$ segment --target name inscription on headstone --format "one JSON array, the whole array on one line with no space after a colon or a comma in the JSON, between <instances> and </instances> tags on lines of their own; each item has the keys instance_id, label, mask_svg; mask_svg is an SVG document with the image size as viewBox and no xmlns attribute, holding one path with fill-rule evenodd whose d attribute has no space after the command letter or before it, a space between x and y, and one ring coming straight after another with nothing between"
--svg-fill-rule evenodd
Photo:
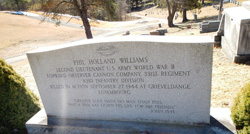
<instances>
[{"instance_id":1,"label":"name inscription on headstone","mask_svg":"<svg viewBox=\"0 0 250 134\"><path fill-rule=\"evenodd\" d=\"M209 123L209 115L211 74L211 65L212 47L209 45L204 45L188 43L186 44L147 42L108 42L94 44L74 46L50 51L36 52L32 52L28 55L35 78L48 116L54 116L66 118L92 119L103 120L138 121L153 122L162 122L187 124L202 123ZM189 119L194 117L196 119ZM194 109L196 107L200 108Z\"/></svg>"}]
</instances>

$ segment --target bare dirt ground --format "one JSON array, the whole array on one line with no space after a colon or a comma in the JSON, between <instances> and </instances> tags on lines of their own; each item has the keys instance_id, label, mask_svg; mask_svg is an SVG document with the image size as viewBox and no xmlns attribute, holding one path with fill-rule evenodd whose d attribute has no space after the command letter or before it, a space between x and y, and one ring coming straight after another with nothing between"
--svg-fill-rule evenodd
<instances>
[{"instance_id":1,"label":"bare dirt ground","mask_svg":"<svg viewBox=\"0 0 250 134\"><path fill-rule=\"evenodd\" d=\"M0 13L0 57L5 58L11 57L22 54L25 54L26 51L32 50L38 47L58 44L72 40L83 39L85 35L84 34L84 30L82 29L76 29L63 26L56 27L54 24L48 23L47 22L41 23L41 21L23 16L13 15L5 13Z\"/></svg>"},{"instance_id":2,"label":"bare dirt ground","mask_svg":"<svg viewBox=\"0 0 250 134\"><path fill-rule=\"evenodd\" d=\"M78 29L61 26L59 27L55 27L54 24L46 23L39 24L41 21L22 16L11 15L4 13L0 13L0 57L7 59L13 57L25 54L27 51L32 50L38 47L45 46L60 44L71 41L76 40L83 39L84 31L83 29ZM250 82L250 62L243 64L237 64L233 63L229 60L227 58L221 50L220 48L214 48L212 82L212 86L211 107L229 107L233 104L233 99L239 91L245 84ZM26 79L27 86L34 92L39 96L39 94L27 59L26 59L15 62L10 63L18 73ZM187 29L184 25L183 27L169 28L163 24L163 28L167 28L168 32L166 36L172 35L179 36L213 36L216 32L201 34L199 32L199 27L197 23L195 24L192 23L192 29ZM136 13L142 15L148 14L146 15L149 17L166 18L166 12L161 9L155 7ZM200 20L207 20L203 18L210 18L215 17L219 12L210 6L208 7L203 7L201 12L198 16ZM153 27L150 27L131 32L131 35L138 35L148 33L153 30L157 29L157 26ZM106 22L101 24L99 23L91 23L96 26L101 27L110 27L115 26L113 24ZM181 18L180 16L174 23L181 23ZM188 12L188 18L191 19L192 12ZM230 7L235 6L230 3L224 5ZM120 34L115 36L122 36ZM185 24L189 24L189 22Z\"/></svg>"}]
</instances>

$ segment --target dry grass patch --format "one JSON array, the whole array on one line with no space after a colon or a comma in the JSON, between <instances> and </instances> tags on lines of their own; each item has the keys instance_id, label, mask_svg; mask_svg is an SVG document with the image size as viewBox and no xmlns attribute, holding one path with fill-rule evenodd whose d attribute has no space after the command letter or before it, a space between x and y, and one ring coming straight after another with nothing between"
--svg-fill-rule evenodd
<instances>
[{"instance_id":1,"label":"dry grass patch","mask_svg":"<svg viewBox=\"0 0 250 134\"><path fill-rule=\"evenodd\" d=\"M213 107L228 107L232 106L233 102L233 99L244 85L250 82L250 60L248 63L244 64L236 64L231 62L224 54L219 48L214 48L213 66L212 83L212 92L211 103Z\"/></svg>"}]
</instances>

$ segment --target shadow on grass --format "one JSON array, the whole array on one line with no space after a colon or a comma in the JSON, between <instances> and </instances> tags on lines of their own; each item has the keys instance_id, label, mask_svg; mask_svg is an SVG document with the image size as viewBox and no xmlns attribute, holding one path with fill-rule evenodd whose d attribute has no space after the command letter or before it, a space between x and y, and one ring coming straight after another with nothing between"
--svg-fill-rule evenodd
<instances>
[{"instance_id":1,"label":"shadow on grass","mask_svg":"<svg viewBox=\"0 0 250 134\"><path fill-rule=\"evenodd\" d=\"M198 20L196 21L193 19L192 19L188 21L183 23L196 23L205 21L218 20L218 15L213 15L215 16L207 16L200 18L196 19ZM198 14L198 16L199 16L199 15Z\"/></svg>"},{"instance_id":2,"label":"shadow on grass","mask_svg":"<svg viewBox=\"0 0 250 134\"><path fill-rule=\"evenodd\" d=\"M182 24L185 25L185 24L188 25L191 23L197 23L205 21L211 21L218 20L218 16L216 15L214 16L207 16L200 18L196 19L198 20L196 21L193 19L189 19L188 21L184 22L174 23L178 26L177 27Z\"/></svg>"},{"instance_id":3,"label":"shadow on grass","mask_svg":"<svg viewBox=\"0 0 250 134\"><path fill-rule=\"evenodd\" d=\"M175 25L171 28L178 28L182 30L183 30L185 26L177 25Z\"/></svg>"},{"instance_id":4,"label":"shadow on grass","mask_svg":"<svg viewBox=\"0 0 250 134\"><path fill-rule=\"evenodd\" d=\"M218 15L214 15L216 16L206 16L198 19L199 22L213 20L218 20Z\"/></svg>"},{"instance_id":5,"label":"shadow on grass","mask_svg":"<svg viewBox=\"0 0 250 134\"><path fill-rule=\"evenodd\" d=\"M168 33L177 33L185 29L185 26L179 25L175 25L172 27L168 27Z\"/></svg>"}]
</instances>

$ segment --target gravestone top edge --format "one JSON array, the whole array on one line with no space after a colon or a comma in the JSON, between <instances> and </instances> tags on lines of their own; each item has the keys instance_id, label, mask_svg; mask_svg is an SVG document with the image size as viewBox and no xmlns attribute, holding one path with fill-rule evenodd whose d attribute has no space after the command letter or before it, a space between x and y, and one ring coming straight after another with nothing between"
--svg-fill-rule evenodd
<instances>
[{"instance_id":1,"label":"gravestone top edge","mask_svg":"<svg viewBox=\"0 0 250 134\"><path fill-rule=\"evenodd\" d=\"M240 21L244 19L248 19L249 20L250 18L249 13L250 15L250 10L249 10L244 7L231 7L233 8L228 8L224 10L225 14L229 14L232 19L233 19L232 21L240 22Z\"/></svg>"},{"instance_id":2,"label":"gravestone top edge","mask_svg":"<svg viewBox=\"0 0 250 134\"><path fill-rule=\"evenodd\" d=\"M242 6L248 10L250 11L250 1L244 1L243 3L242 1Z\"/></svg>"},{"instance_id":3,"label":"gravestone top edge","mask_svg":"<svg viewBox=\"0 0 250 134\"><path fill-rule=\"evenodd\" d=\"M28 52L26 53L29 54L43 52L60 49L64 48L77 46L84 45L95 44L100 43L119 42L142 42L169 43L179 43L177 44L186 43L190 44L195 43L206 44L210 44L214 42L212 37L208 36L163 36L165 37L157 36L129 36L127 37L122 36L118 37L109 37L101 38L87 39L71 42L64 44L53 46L42 47Z\"/></svg>"}]
</instances>

